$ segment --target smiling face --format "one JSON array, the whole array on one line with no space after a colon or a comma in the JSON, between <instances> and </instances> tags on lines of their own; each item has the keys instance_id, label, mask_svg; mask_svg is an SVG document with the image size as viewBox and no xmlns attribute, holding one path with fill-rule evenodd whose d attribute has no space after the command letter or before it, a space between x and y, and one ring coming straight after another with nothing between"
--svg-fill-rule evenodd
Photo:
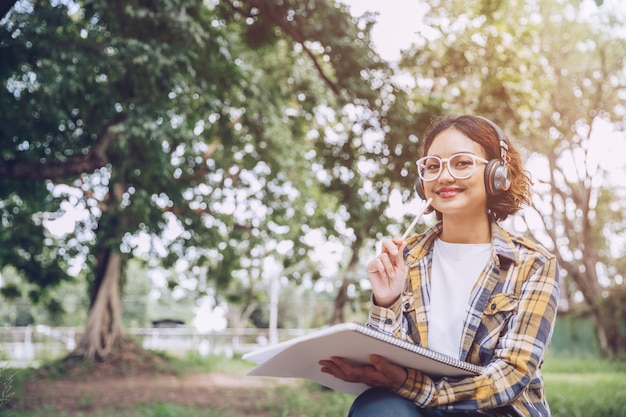
<instances>
[{"instance_id":1,"label":"smiling face","mask_svg":"<svg viewBox=\"0 0 626 417\"><path fill-rule=\"evenodd\" d=\"M433 199L431 206L441 213L444 218L448 216L461 216L469 220L479 216L485 217L487 212L487 195L484 183L484 173L486 165L478 161L473 175L466 179L460 180L453 177L445 166L439 178L433 181L428 181L423 183L425 195ZM425 156L437 156L441 158L449 158L453 155L461 152L474 154L482 158L486 157L485 153L481 146L454 128L448 128L437 135L430 146L426 151Z\"/></svg>"}]
</instances>

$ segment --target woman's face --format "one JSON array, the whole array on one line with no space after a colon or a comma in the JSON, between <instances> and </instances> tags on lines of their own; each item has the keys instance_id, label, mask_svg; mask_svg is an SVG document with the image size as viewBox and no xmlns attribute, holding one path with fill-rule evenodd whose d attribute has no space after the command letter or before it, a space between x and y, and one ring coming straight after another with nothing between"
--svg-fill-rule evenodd
<instances>
[{"instance_id":1,"label":"woman's face","mask_svg":"<svg viewBox=\"0 0 626 417\"><path fill-rule=\"evenodd\" d=\"M436 180L423 182L426 197L431 197L433 200L431 205L445 217L459 215L463 216L469 219L476 215L485 215L487 211L487 196L484 182L485 162L476 161L476 166L473 174L468 179L456 179L449 172L447 162L443 164L440 175ZM449 128L437 135L424 156L437 156L441 158L449 158L453 155L460 153L470 153L482 158L486 156L482 147L459 131L454 128Z\"/></svg>"}]
</instances>

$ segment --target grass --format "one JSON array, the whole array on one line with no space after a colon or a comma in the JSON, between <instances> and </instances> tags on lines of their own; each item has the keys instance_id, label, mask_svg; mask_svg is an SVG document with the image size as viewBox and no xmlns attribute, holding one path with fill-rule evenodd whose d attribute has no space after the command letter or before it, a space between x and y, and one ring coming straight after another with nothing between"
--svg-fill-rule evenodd
<instances>
[{"instance_id":1,"label":"grass","mask_svg":"<svg viewBox=\"0 0 626 417\"><path fill-rule=\"evenodd\" d=\"M591 358L577 358L551 357L547 361L543 371L546 382L547 395L554 417L626 417L626 362L612 362ZM308 382L301 385L269 387L260 392L255 392L244 398L246 415L256 415L286 417L328 417L345 416L354 397L348 395L323 389L318 385ZM91 399L85 398L85 411L80 413L80 417L240 417L241 409L237 412L233 410L215 408L197 408L159 402L139 405L129 410L103 411L90 411L88 406ZM182 375L188 371L225 372L241 376L250 365L239 360L225 360L221 358L212 358L191 357L175 363ZM4 417L68 417L67 412L43 407L31 412L27 412L16 409L2 411L2 405L0 402L0 414ZM29 373L20 371L16 373L10 370L0 370L0 388L9 374L15 386L10 395L19 398L22 391L20 387L27 381Z\"/></svg>"},{"instance_id":2,"label":"grass","mask_svg":"<svg viewBox=\"0 0 626 417\"><path fill-rule=\"evenodd\" d=\"M590 358L549 358L544 369L544 374L548 399L554 417L601 417L626 417L626 362L617 362L607 361Z\"/></svg>"}]
</instances>

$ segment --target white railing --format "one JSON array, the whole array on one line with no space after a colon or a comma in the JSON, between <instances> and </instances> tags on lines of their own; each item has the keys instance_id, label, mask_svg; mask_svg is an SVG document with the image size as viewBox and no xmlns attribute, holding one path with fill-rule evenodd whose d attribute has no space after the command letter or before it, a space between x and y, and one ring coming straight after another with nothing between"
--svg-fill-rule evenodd
<instances>
[{"instance_id":1,"label":"white railing","mask_svg":"<svg viewBox=\"0 0 626 417\"><path fill-rule=\"evenodd\" d=\"M206 332L185 328L136 328L125 330L125 334L134 338L146 349L164 351L174 355L183 355L195 352L203 356L220 354L230 357L236 354L240 354L268 344L270 339L268 329L245 328ZM73 351L84 329L41 326L27 327L0 327L0 368L37 367L43 362L60 358ZM278 329L278 340L283 341L302 335L312 330L294 329Z\"/></svg>"}]
</instances>

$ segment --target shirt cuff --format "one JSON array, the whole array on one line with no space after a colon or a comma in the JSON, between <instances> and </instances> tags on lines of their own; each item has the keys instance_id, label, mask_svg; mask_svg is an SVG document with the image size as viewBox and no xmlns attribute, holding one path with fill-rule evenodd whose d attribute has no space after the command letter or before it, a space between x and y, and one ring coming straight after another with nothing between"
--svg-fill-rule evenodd
<instances>
[{"instance_id":1,"label":"shirt cuff","mask_svg":"<svg viewBox=\"0 0 626 417\"><path fill-rule=\"evenodd\" d=\"M401 297L399 297L393 304L388 307L381 307L375 304L374 298L372 294L369 315L369 319L368 321L370 326L379 330L387 334L394 334L397 330L399 328L402 316L402 308Z\"/></svg>"},{"instance_id":2,"label":"shirt cuff","mask_svg":"<svg viewBox=\"0 0 626 417\"><path fill-rule=\"evenodd\" d=\"M406 368L407 373L407 377L402 386L396 390L397 394L421 407L428 407L433 402L435 390L435 385L432 379L418 370L410 368Z\"/></svg>"}]
</instances>

